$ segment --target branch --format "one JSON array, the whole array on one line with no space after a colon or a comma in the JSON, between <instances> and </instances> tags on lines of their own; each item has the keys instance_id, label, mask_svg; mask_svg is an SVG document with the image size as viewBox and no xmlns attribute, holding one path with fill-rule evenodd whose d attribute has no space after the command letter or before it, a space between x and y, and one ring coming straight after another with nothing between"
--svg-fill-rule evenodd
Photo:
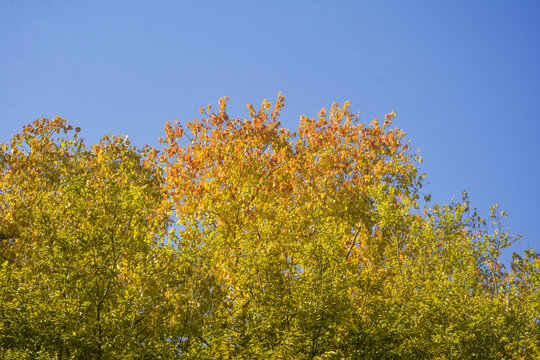
<instances>
[{"instance_id":1,"label":"branch","mask_svg":"<svg viewBox=\"0 0 540 360\"><path fill-rule=\"evenodd\" d=\"M346 256L346 259L347 261L350 256L353 248L356 243L357 238L361 229L361 227L359 227L355 234L352 242L350 246Z\"/></svg>"}]
</instances>

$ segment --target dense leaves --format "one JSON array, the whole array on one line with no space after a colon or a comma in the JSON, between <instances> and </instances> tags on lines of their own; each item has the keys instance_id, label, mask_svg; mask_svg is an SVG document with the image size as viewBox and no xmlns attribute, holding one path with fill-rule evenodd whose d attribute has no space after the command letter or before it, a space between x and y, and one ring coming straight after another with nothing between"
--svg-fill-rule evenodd
<instances>
[{"instance_id":1,"label":"dense leaves","mask_svg":"<svg viewBox=\"0 0 540 360\"><path fill-rule=\"evenodd\" d=\"M259 110L248 104L250 117L246 120L228 118L225 98L219 101L219 110L201 109L202 118L185 124L166 124L163 150L133 148L125 137L106 137L89 149L65 120L39 120L24 128L0 151L0 261L0 350L3 358L56 359L82 358L289 359L439 358L443 359L534 358L540 356L540 259L533 249L515 257L508 270L499 260L501 251L517 239L505 232L503 224L506 214L494 206L485 220L471 208L465 192L461 201L443 205L420 202L423 174L418 171L419 155L411 154L404 132L392 126L393 112L365 126L346 104L321 110L317 118L302 117L296 133L283 128L278 119L285 100L280 94L274 106L265 100Z\"/></svg>"},{"instance_id":2,"label":"dense leaves","mask_svg":"<svg viewBox=\"0 0 540 360\"><path fill-rule=\"evenodd\" d=\"M160 308L165 306L162 289L170 282L165 270L168 249L160 247L158 234L166 231L169 224L165 194L162 189L163 179L159 171L141 164L142 153L130 147L127 139L106 137L88 150L73 130L61 118L52 121L38 120L3 146L0 190L2 197L1 220L2 246L0 255L2 263L0 304L2 317L0 341L5 353L15 358L63 358L120 357L126 358L136 353L150 353L156 342L166 335L160 327Z\"/></svg>"}]
</instances>

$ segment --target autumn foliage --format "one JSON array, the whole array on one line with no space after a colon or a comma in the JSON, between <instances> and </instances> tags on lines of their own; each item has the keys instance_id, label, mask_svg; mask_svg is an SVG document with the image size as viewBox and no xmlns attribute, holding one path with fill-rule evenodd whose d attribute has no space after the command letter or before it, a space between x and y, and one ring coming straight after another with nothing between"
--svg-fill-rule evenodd
<instances>
[{"instance_id":1,"label":"autumn foliage","mask_svg":"<svg viewBox=\"0 0 540 360\"><path fill-rule=\"evenodd\" d=\"M259 109L249 104L249 119L230 118L226 111L226 98L219 100L219 110L201 109L201 118L185 124L166 124L161 149L132 147L126 137L108 136L88 148L79 137L79 131L60 118L37 120L3 145L0 154L0 353L6 359L380 359L408 358L473 359L528 359L540 357L540 258L532 249L515 256L508 269L500 262L500 252L516 240L502 226L506 214L494 206L486 220L477 215L464 192L462 200L445 206L424 201L419 155L412 152L404 132L392 126L394 112L365 126L351 110L348 102L321 110L316 118L302 117L295 133L282 127L278 117L285 101L280 94L274 105L265 100Z\"/></svg>"}]
</instances>

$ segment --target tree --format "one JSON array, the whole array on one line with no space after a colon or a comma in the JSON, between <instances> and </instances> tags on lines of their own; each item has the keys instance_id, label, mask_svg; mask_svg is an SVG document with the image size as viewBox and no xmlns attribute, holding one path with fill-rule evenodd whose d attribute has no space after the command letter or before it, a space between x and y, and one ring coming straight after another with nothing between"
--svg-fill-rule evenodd
<instances>
[{"instance_id":1,"label":"tree","mask_svg":"<svg viewBox=\"0 0 540 360\"><path fill-rule=\"evenodd\" d=\"M539 259L530 253L527 269L516 283L516 273L508 273L497 259L501 251L515 240L498 228L491 232L477 213L470 214L466 193L462 202L446 206L435 205L420 212L419 195L424 175L419 173L403 132L390 126L395 113L387 114L382 124L375 118L368 127L360 123L346 102L342 109L335 103L328 114L323 108L315 120L303 116L297 133L281 128L278 118L285 99L280 95L270 115L271 104L265 100L258 111L249 104L250 120L230 119L226 112L226 98L220 100L218 113L202 109L203 118L186 124L190 134L178 123L166 125L166 148L161 157L167 177L167 185L179 218L178 250L200 260L203 272L218 281L213 305L202 322L202 338L198 347L186 349L186 353L209 358L394 358L398 357L423 358L526 358L539 353L538 279ZM501 225L493 209L492 224Z\"/></svg>"},{"instance_id":2,"label":"tree","mask_svg":"<svg viewBox=\"0 0 540 360\"><path fill-rule=\"evenodd\" d=\"M58 118L54 120L41 119L26 127L7 144L3 144L0 156L1 175L0 182L1 205L0 210L2 245L0 253L1 271L0 314L0 344L4 357L20 359L115 358L154 358L154 354L168 353L167 333L162 326L167 317L181 316L170 312L170 305L164 295L171 281L170 249L162 242L170 222L170 213L163 188L164 179L159 168L150 159L153 149L147 148L141 151L131 147L127 138L106 136L89 150L78 136L79 128L74 129L63 120Z\"/></svg>"},{"instance_id":3,"label":"tree","mask_svg":"<svg viewBox=\"0 0 540 360\"><path fill-rule=\"evenodd\" d=\"M285 100L280 94L274 106L265 100L259 110L249 104L250 118L243 120L226 115L226 97L219 101L219 110L201 109L202 118L185 124L166 124L163 150L132 148L127 138L110 136L88 149L65 120L39 120L23 129L0 151L0 263L0 348L5 358L194 359L361 359L365 358L526 359L540 356L540 258L532 249L515 256L509 270L498 260L502 250L516 240L503 229L505 214L494 205L487 220L480 217L463 192L462 200L445 206L420 200L424 175L419 170L420 155L412 153L404 132L392 126L394 111L380 123L376 118L366 127L346 104L321 110L316 118L302 117L296 133L283 128L278 119Z\"/></svg>"}]
</instances>

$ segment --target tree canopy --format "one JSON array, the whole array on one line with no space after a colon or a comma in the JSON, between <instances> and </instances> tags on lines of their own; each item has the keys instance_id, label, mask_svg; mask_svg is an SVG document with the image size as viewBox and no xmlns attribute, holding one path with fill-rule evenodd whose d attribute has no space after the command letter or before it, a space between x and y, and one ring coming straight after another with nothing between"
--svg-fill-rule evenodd
<instances>
[{"instance_id":1,"label":"tree canopy","mask_svg":"<svg viewBox=\"0 0 540 360\"><path fill-rule=\"evenodd\" d=\"M280 94L274 105L265 100L259 109L249 104L249 119L230 118L226 111L226 98L219 100L219 110L201 109L201 118L184 124L166 124L161 149L133 147L127 137L107 136L89 148L79 136L80 131L61 118L36 120L0 148L0 354L7 359L381 359L408 358L471 359L532 359L540 356L540 257L531 249L514 256L511 265L500 262L501 251L518 239L504 230L505 213L494 204L485 220L472 208L466 193L452 204L431 204L421 191L425 175L419 170L420 154L412 152L404 132L393 125L394 112L365 126L351 110L348 102L321 110L316 118L302 117L296 132L283 128L278 118L285 101Z\"/></svg>"}]
</instances>

